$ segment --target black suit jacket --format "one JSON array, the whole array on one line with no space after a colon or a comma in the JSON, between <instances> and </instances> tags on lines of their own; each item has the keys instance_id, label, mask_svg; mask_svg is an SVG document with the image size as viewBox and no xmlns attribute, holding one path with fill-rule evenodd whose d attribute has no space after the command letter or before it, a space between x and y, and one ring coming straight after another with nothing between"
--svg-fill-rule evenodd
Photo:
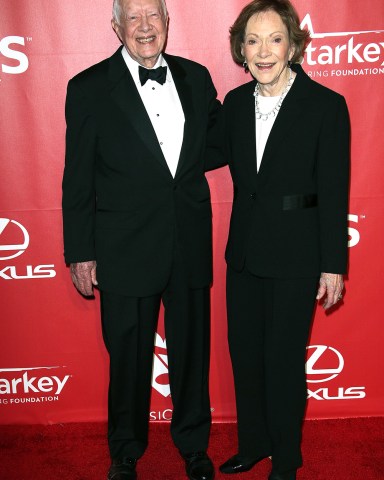
<instances>
[{"instance_id":1,"label":"black suit jacket","mask_svg":"<svg viewBox=\"0 0 384 480\"><path fill-rule=\"evenodd\" d=\"M66 141L66 162L63 181L63 208L65 259L67 263L96 260L98 281L101 289L134 296L145 296L160 292L166 284L170 271L175 241L180 251L188 273L190 286L194 288L209 285L212 277L211 252L211 210L209 189L204 173L204 162L206 139L218 111L219 103L216 99L216 92L206 68L194 62L174 56L164 55L172 73L185 115L184 138L175 179L170 173L153 128L139 94L119 49L113 56L77 75L68 84L66 107L67 132Z\"/></svg>"},{"instance_id":2,"label":"black suit jacket","mask_svg":"<svg viewBox=\"0 0 384 480\"><path fill-rule=\"evenodd\" d=\"M256 82L252 81L233 90L226 97L218 131L224 145L223 151L230 168L234 186L234 198L226 256L229 265L239 271L245 266L256 275L281 278L317 276L320 272L345 273L347 266L347 215L349 172L349 117L344 97L311 80L299 65L294 65L297 76L285 99L269 136L259 171L256 170L255 113L254 93ZM212 159L209 169L221 163Z\"/></svg>"}]
</instances>

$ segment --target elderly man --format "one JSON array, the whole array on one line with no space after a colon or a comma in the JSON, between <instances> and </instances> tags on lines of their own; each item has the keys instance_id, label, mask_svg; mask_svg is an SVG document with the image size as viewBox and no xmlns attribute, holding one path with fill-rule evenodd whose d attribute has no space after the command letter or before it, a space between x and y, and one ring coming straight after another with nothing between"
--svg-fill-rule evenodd
<instances>
[{"instance_id":1,"label":"elderly man","mask_svg":"<svg viewBox=\"0 0 384 480\"><path fill-rule=\"evenodd\" d=\"M136 462L143 454L147 445L154 335L156 330L160 303L164 304L170 383L174 408L171 426L172 437L184 460L188 479L208 480L214 477L213 465L206 453L210 426L210 410L208 384L209 352L209 288L212 277L211 230L211 212L209 188L204 173L204 159L207 139L219 108L215 89L207 70L194 62L162 53L167 38L168 14L164 0L114 0L112 26L123 45L114 55L82 72L69 82L66 102L67 140L66 161L63 183L63 204L65 259L69 263L73 282L82 295L91 296L94 284L100 287L103 335L110 356L109 421L108 437L112 462L107 479L120 480L137 479Z\"/></svg>"}]
</instances>

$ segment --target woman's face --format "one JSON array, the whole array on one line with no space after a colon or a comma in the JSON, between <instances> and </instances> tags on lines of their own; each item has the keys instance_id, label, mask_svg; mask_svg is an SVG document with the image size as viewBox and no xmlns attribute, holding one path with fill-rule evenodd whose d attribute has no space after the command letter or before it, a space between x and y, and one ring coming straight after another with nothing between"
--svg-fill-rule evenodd
<instances>
[{"instance_id":1,"label":"woman's face","mask_svg":"<svg viewBox=\"0 0 384 480\"><path fill-rule=\"evenodd\" d=\"M260 83L260 87L279 93L279 90L285 86L287 64L294 54L294 48L290 46L289 42L288 31L280 16L275 11L266 11L251 17L248 22L246 28L244 42L242 45L242 53L246 60L249 69L254 78Z\"/></svg>"}]
</instances>

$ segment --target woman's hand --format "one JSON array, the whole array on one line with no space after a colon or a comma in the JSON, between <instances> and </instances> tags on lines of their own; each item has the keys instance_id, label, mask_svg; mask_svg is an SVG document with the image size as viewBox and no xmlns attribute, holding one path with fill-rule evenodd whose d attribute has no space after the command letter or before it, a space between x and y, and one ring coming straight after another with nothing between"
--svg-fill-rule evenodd
<instances>
[{"instance_id":1,"label":"woman's hand","mask_svg":"<svg viewBox=\"0 0 384 480\"><path fill-rule=\"evenodd\" d=\"M320 277L318 293L316 299L319 300L325 296L325 299L323 303L323 307L325 310L335 305L338 301L342 299L342 293L344 286L343 275L339 274L326 273L322 273Z\"/></svg>"}]
</instances>

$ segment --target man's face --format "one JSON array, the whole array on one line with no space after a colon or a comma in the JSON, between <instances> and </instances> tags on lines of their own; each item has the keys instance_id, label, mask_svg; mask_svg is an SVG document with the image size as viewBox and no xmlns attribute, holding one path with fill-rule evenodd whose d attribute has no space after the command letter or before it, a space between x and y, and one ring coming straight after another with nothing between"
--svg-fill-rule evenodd
<instances>
[{"instance_id":1,"label":"man's face","mask_svg":"<svg viewBox=\"0 0 384 480\"><path fill-rule=\"evenodd\" d=\"M166 39L168 18L164 16L160 0L120 0L123 12L117 24L113 19L112 26L117 35L127 49L130 56L140 64L148 68L152 68L155 64L164 47Z\"/></svg>"}]
</instances>

